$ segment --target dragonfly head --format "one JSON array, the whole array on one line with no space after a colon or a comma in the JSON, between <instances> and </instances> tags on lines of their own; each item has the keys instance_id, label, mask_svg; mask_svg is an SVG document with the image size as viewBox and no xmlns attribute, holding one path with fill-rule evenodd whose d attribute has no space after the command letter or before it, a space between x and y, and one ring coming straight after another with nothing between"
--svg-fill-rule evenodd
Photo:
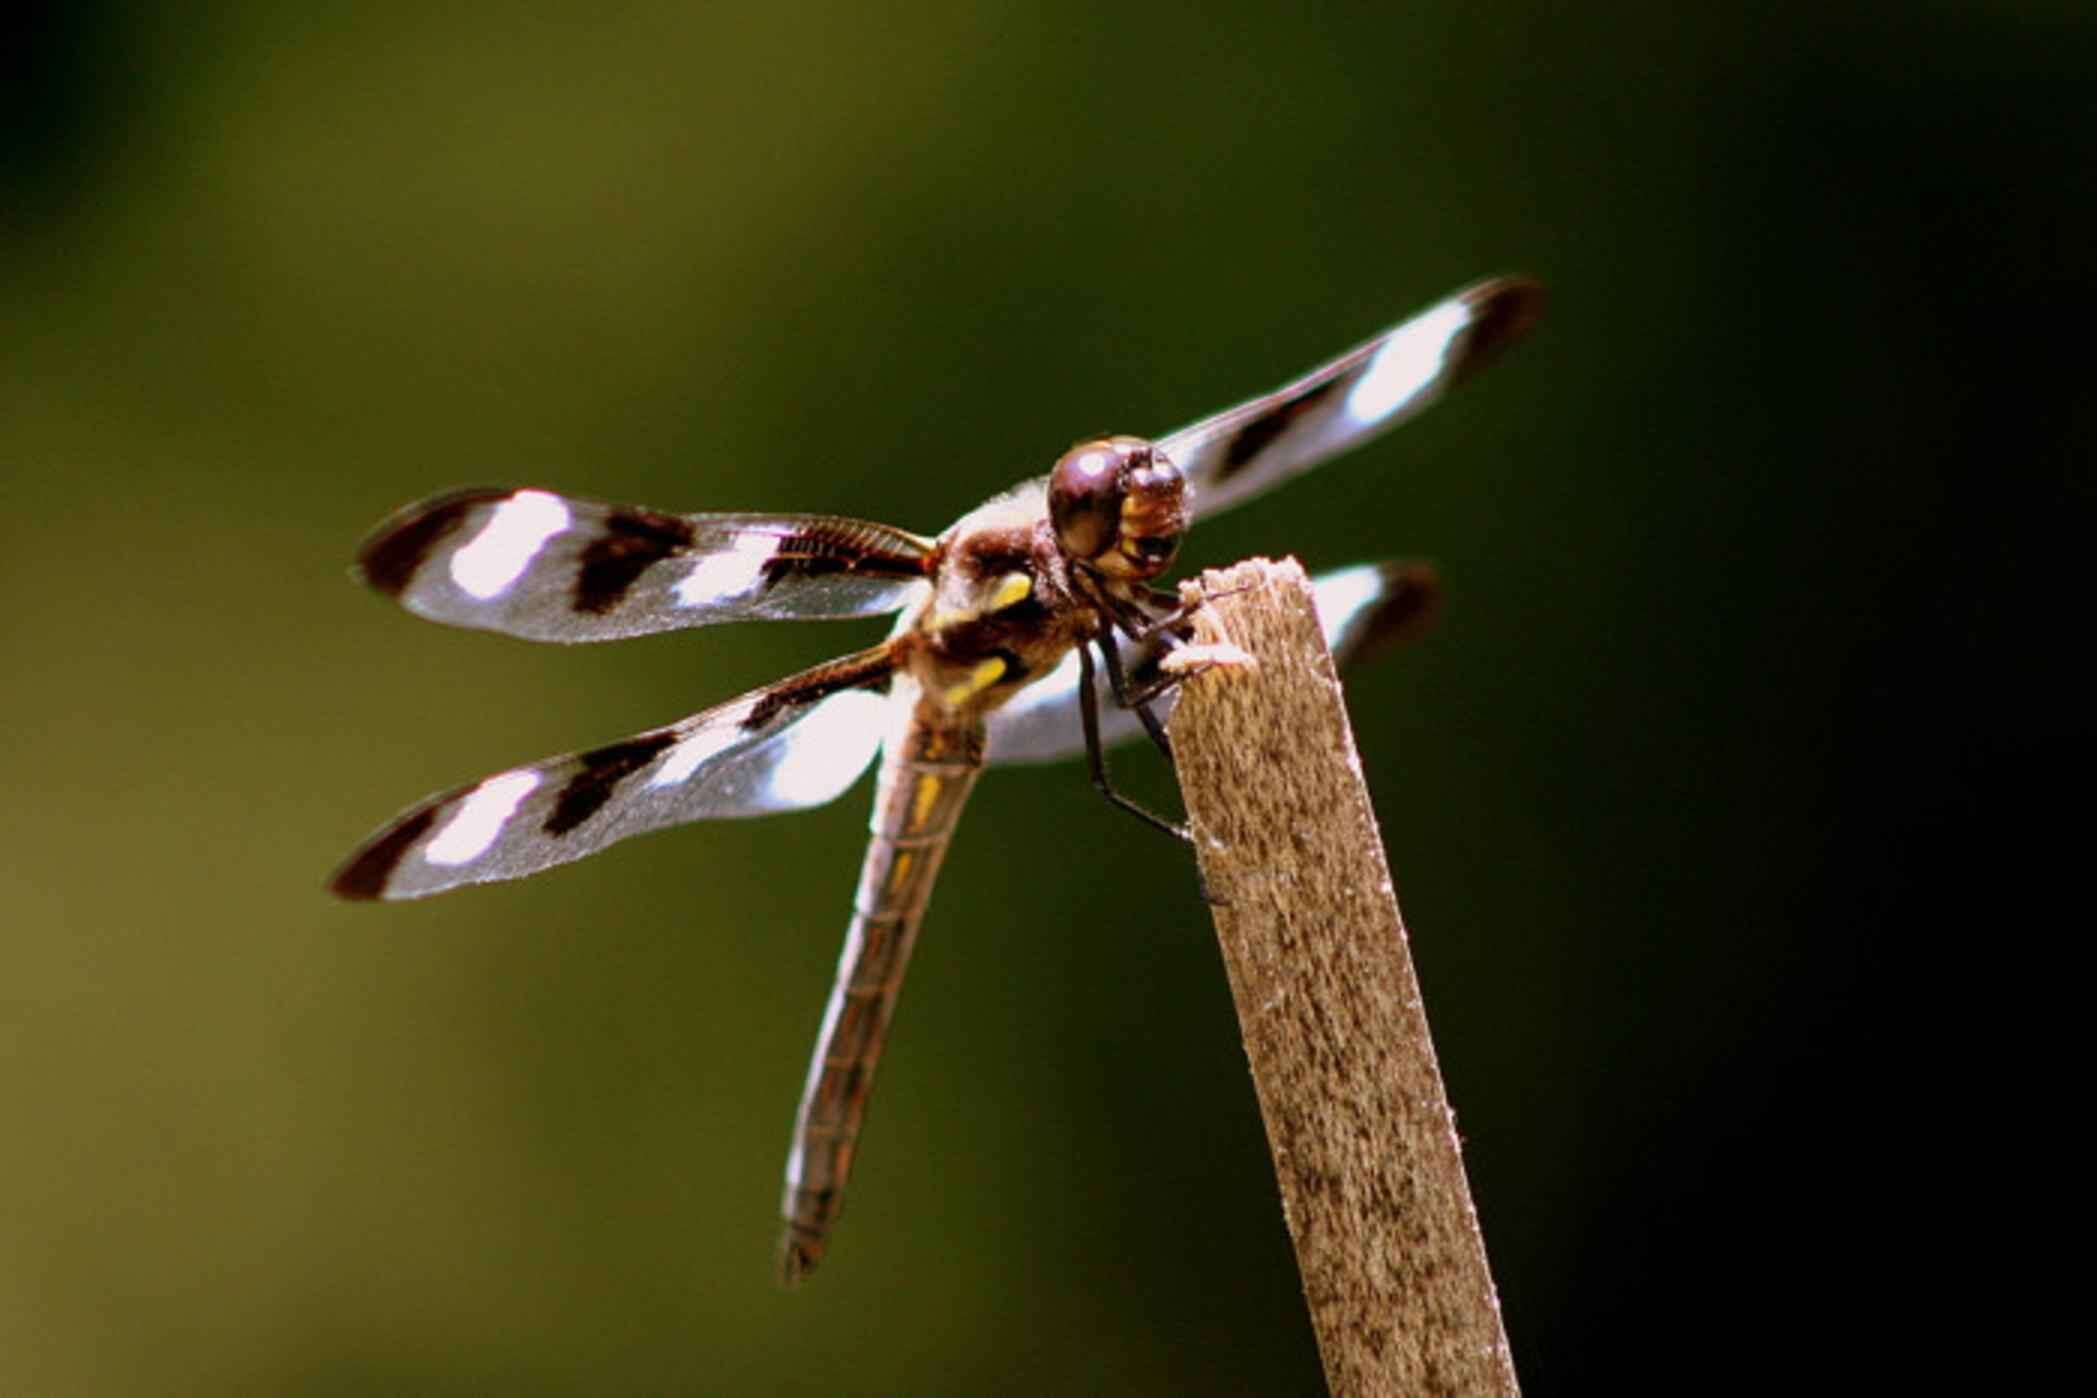
<instances>
[{"instance_id":1,"label":"dragonfly head","mask_svg":"<svg viewBox=\"0 0 2097 1398\"><path fill-rule=\"evenodd\" d=\"M1178 467L1146 440L1130 436L1114 436L1081 442L1062 455L1048 479L1048 505L1058 543L1068 557L1104 575L1129 582L1157 577L1171 565L1188 522L1186 481Z\"/></svg>"}]
</instances>

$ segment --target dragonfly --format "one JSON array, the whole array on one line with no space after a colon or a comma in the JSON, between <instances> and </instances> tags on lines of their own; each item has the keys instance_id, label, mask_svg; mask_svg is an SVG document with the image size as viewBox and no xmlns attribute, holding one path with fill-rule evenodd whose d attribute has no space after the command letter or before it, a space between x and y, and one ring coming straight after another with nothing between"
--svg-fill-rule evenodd
<instances>
[{"instance_id":1,"label":"dragonfly","mask_svg":"<svg viewBox=\"0 0 2097 1398\"><path fill-rule=\"evenodd\" d=\"M357 568L368 585L425 619L552 643L594 642L725 622L901 616L882 643L806 670L669 725L598 747L514 768L426 798L371 835L334 873L331 890L347 900L413 899L480 882L521 878L664 826L809 808L835 800L880 758L871 829L841 952L797 1110L785 1175L778 1271L789 1286L810 1274L828 1250L904 974L958 816L984 767L1086 757L1092 782L1112 803L1185 839L1185 831L1119 794L1108 777L1105 749L1147 735L1170 757L1166 722L1176 695L1172 656L1190 637L1187 604L1152 585L1172 564L1188 527L1367 441L1435 401L1528 331L1541 309L1541 288L1522 278L1498 278L1467 287L1276 390L1154 440L1116 434L1077 442L1046 474L990 499L935 537L827 514L667 513L525 488L472 488L443 494L395 513L362 543ZM1438 593L1425 565L1389 563L1342 569L1313 584L1327 639L1343 663L1421 622Z\"/></svg>"}]
</instances>

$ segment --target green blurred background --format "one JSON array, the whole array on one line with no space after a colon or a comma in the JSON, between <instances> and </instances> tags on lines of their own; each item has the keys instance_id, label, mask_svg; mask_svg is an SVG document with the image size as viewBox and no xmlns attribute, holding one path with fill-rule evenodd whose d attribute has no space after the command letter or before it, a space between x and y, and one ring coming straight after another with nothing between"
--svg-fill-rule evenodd
<instances>
[{"instance_id":1,"label":"green blurred background","mask_svg":"<svg viewBox=\"0 0 2097 1398\"><path fill-rule=\"evenodd\" d=\"M2060 959L2090 928L2053 896L2087 857L2093 696L2060 661L2089 648L2097 20L2086 3L1894 6L966 5L32 5L0 57L0 638L0 1121L0 1393L1313 1393L1319 1376L1212 936L1182 858L1099 804L1076 765L986 778L934 899L835 1254L800 1295L770 1285L778 1171L863 840L865 788L825 812L657 836L537 880L398 908L336 905L320 882L353 841L424 791L674 718L878 635L876 625L743 628L566 651L419 624L351 584L354 542L392 507L462 482L524 481L667 508L835 509L931 531L1090 431L1160 431L1269 386L1480 274L1525 270L1555 294L1539 337L1400 435L1196 533L1190 565L1293 549L1314 567L1402 554L1437 560L1451 600L1434 636L1354 678L1349 692L1524 1378L1531 1392L1710 1391L1954 1376L1977 1340L1997 1382L2044 1353L2048 1321L2014 1240L2050 1220L2057 1065L2085 1011ZM1133 790L1169 806L1170 778L1141 753L1121 764Z\"/></svg>"}]
</instances>

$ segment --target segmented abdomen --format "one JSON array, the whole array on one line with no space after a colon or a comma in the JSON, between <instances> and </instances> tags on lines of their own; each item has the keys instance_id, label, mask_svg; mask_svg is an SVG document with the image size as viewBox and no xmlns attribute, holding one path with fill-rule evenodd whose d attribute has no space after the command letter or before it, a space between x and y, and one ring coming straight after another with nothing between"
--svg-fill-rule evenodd
<instances>
[{"instance_id":1,"label":"segmented abdomen","mask_svg":"<svg viewBox=\"0 0 2097 1398\"><path fill-rule=\"evenodd\" d=\"M979 720L958 721L920 703L909 725L891 741L883 759L866 854L844 945L800 1103L785 1179L780 1269L782 1281L792 1285L820 1262L841 1203L873 1078L918 928L956 821L983 763L983 729Z\"/></svg>"}]
</instances>

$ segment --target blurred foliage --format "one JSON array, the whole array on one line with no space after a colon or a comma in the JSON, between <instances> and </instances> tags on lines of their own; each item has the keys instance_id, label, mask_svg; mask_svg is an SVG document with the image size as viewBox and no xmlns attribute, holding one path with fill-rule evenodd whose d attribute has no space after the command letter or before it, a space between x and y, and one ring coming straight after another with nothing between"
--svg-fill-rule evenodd
<instances>
[{"instance_id":1,"label":"blurred foliage","mask_svg":"<svg viewBox=\"0 0 2097 1398\"><path fill-rule=\"evenodd\" d=\"M868 627L733 629L568 652L415 624L349 584L348 550L391 507L456 483L515 479L671 508L829 508L931 530L1092 430L1159 431L1266 387L1474 276L1521 269L1555 292L1539 339L1400 436L1199 532L1189 565L1294 549L1315 567L1402 552L1434 557L1452 592L1440 632L1349 689L1528 1390L1792 1388L1810 1351L1823 1381L1954 1375L1945 1337L2034 1324L1992 1284L2048 1172L2000 1143L2037 1123L2077 1009L2047 1000L2062 874L2085 842L2093 703L2063 659L2087 647L2092 470L2097 23L2086 6L1022 5L489 5L32 5L0 57L0 557L7 795L0 814L0 1090L14 1126L0 1175L0 1392L1311 1393L1319 1377L1219 967L1181 856L1114 823L1075 767L987 777L935 898L834 1257L801 1295L768 1285L778 1168L863 837L863 793L823 813L661 835L539 880L399 909L343 908L319 892L333 859L420 792L675 717L868 638ZM1121 764L1133 789L1169 806L1169 777L1139 755Z\"/></svg>"}]
</instances>

